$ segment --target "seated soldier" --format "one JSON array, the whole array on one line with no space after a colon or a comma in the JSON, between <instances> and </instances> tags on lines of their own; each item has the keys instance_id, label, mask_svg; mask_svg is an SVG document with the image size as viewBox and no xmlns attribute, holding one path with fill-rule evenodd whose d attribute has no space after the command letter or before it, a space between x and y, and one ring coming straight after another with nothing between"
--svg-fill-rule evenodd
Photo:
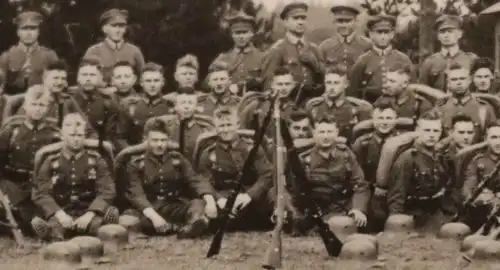
<instances>
[{"instance_id":1,"label":"seated soldier","mask_svg":"<svg viewBox=\"0 0 500 270\"><path fill-rule=\"evenodd\" d=\"M347 70L345 66L334 66L326 69L324 79L325 92L321 98L314 99L307 103L306 108L311 114L316 121L328 115L332 115L335 117L339 130L339 135L344 137L349 138L353 127L358 121L367 120L370 116L370 111L366 110L359 110L351 101L346 99L346 90L349 86L349 81L347 75Z\"/></svg>"},{"instance_id":2,"label":"seated soldier","mask_svg":"<svg viewBox=\"0 0 500 270\"><path fill-rule=\"evenodd\" d=\"M60 241L71 235L78 234L96 235L101 225L118 222L118 210L111 205L115 195L115 185L107 162L95 151L86 149L84 145L86 130L86 121L78 114L68 114L63 121L62 134L63 146L58 152L46 158L34 178L33 184L32 201L41 208L47 221L49 235L39 236L42 238Z\"/></svg>"},{"instance_id":3,"label":"seated soldier","mask_svg":"<svg viewBox=\"0 0 500 270\"><path fill-rule=\"evenodd\" d=\"M229 108L219 108L214 114L214 123L217 139L215 143L202 151L199 161L198 171L200 175L199 182L196 186L197 193L204 198L206 205L206 213L209 218L215 219L219 211L225 207L228 197L237 185L238 176L249 153L249 145L236 133L239 128L238 117L236 111ZM269 198L269 192L272 185L272 174L273 169L263 149L259 149L252 171L242 172L248 182L242 183L244 189L237 196L232 212L236 217L229 226L235 229L244 229L259 226L259 229L268 229L272 208Z\"/></svg>"},{"instance_id":4,"label":"seated soldier","mask_svg":"<svg viewBox=\"0 0 500 270\"><path fill-rule=\"evenodd\" d=\"M492 94L498 94L499 88L498 82L496 82L494 72L494 68L495 68L493 63L490 59L486 58L478 58L474 60L472 65L471 72L473 80L472 81L473 83L471 87L471 92L485 93Z\"/></svg>"},{"instance_id":5,"label":"seated soldier","mask_svg":"<svg viewBox=\"0 0 500 270\"><path fill-rule=\"evenodd\" d=\"M436 113L430 112L420 118L417 123L416 131L418 135L411 145L397 157L390 172L388 187L387 200L389 215L400 214L408 214L414 216L416 228L422 228L435 229L435 226L440 226L443 220L447 216L454 215L453 211L445 211L444 206L449 198L445 197L446 192L446 188L450 180L449 170L439 154L435 149L435 147L443 133L443 128L442 121Z\"/></svg>"},{"instance_id":6,"label":"seated soldier","mask_svg":"<svg viewBox=\"0 0 500 270\"><path fill-rule=\"evenodd\" d=\"M140 84L143 92L140 96L124 99L121 105L128 115L124 123L125 127L124 128L127 133L128 144L133 145L142 142L143 138L143 131L146 121L151 118L171 113L173 109L173 104L162 97L162 90L165 83L164 72L162 66L148 61L143 69L140 80Z\"/></svg>"},{"instance_id":7,"label":"seated soldier","mask_svg":"<svg viewBox=\"0 0 500 270\"><path fill-rule=\"evenodd\" d=\"M127 198L135 209L126 212L140 217L142 230L146 233L177 233L178 238L195 238L205 233L208 226L208 218L204 215L205 205L203 199L197 199L192 191L193 184L198 183L195 179L195 173L189 161L179 152L168 150L169 136L165 122L155 119L145 127L147 147L145 154L131 161L127 166L128 182Z\"/></svg>"},{"instance_id":8,"label":"seated soldier","mask_svg":"<svg viewBox=\"0 0 500 270\"><path fill-rule=\"evenodd\" d=\"M288 119L289 125L289 129L292 139L303 139L310 138L312 129L313 121L311 116L306 111L301 109L296 110L292 111Z\"/></svg>"},{"instance_id":9,"label":"seated soldier","mask_svg":"<svg viewBox=\"0 0 500 270\"><path fill-rule=\"evenodd\" d=\"M477 154L468 165L465 172L464 185L463 183L462 193L465 201L469 198L478 186L496 167L500 166L499 160L500 154L500 124L494 124L487 129L486 137L487 147L485 151ZM473 231L477 230L486 220L487 215L495 204L497 204L500 197L500 183L498 180L498 171L488 183L474 202L475 207L469 210L469 214L464 221L470 226Z\"/></svg>"},{"instance_id":10,"label":"seated soldier","mask_svg":"<svg viewBox=\"0 0 500 270\"><path fill-rule=\"evenodd\" d=\"M338 129L335 120L331 117L326 117L317 121L314 126L313 136L316 145L311 149L299 154L307 170L312 192L311 196L314 201L322 210L324 214L323 218L327 221L334 216L345 215L346 213L353 217L358 227L364 227L368 224L366 215L370 194L369 183L365 181L362 169L359 165L354 154L344 143L338 142ZM307 209L297 209L300 211L305 212L300 215L303 220L298 222L295 219L294 223L301 227L294 230L303 233L310 229L313 224L310 220L311 216L307 216ZM292 193L290 197L292 198L292 202L298 200L297 196ZM300 179L295 181L304 181Z\"/></svg>"},{"instance_id":11,"label":"seated soldier","mask_svg":"<svg viewBox=\"0 0 500 270\"><path fill-rule=\"evenodd\" d=\"M47 121L48 106L51 100L49 92L32 87L26 92L23 106L25 113L25 117L15 116L7 119L6 123L0 131L0 158L2 166L1 173L0 188L7 197L14 208L14 215L18 216L18 220L24 232L31 232L31 227L30 222L33 222L35 228L38 228L39 218L33 219L40 214L38 209L31 200L31 182L33 170L35 153L44 146L60 140L60 134L59 130L56 126L56 122Z\"/></svg>"},{"instance_id":12,"label":"seated soldier","mask_svg":"<svg viewBox=\"0 0 500 270\"><path fill-rule=\"evenodd\" d=\"M443 145L443 149L442 150L446 160L453 162L458 151L476 142L477 141L481 141L477 137L477 126L469 116L462 114L458 114L452 118L452 129L450 133L450 138L448 143Z\"/></svg>"},{"instance_id":13,"label":"seated soldier","mask_svg":"<svg viewBox=\"0 0 500 270\"><path fill-rule=\"evenodd\" d=\"M134 87L136 83L137 79L133 66L127 61L121 61L116 63L113 67L111 74L110 86L116 88L116 92L114 92L114 96L119 103L124 99L128 97L138 95Z\"/></svg>"},{"instance_id":14,"label":"seated soldier","mask_svg":"<svg viewBox=\"0 0 500 270\"><path fill-rule=\"evenodd\" d=\"M393 106L399 117L413 118L418 119L420 115L423 115L427 112L432 109L433 105L426 99L422 98L414 93L414 92L408 89L408 86L412 75L411 66L399 64L394 66L389 69L385 76L385 83L382 92L383 96L379 97L374 104L375 106L382 99L390 98L393 102Z\"/></svg>"}]
</instances>

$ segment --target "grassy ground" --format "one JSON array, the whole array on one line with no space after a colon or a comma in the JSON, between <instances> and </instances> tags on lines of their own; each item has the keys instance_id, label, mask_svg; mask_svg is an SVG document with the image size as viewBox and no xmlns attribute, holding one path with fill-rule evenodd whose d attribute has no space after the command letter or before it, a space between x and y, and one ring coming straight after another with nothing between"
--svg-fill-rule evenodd
<instances>
[{"instance_id":1,"label":"grassy ground","mask_svg":"<svg viewBox=\"0 0 500 270\"><path fill-rule=\"evenodd\" d=\"M95 266L93 269L147 270L152 269L211 269L216 270L231 269L259 269L263 261L266 248L270 235L266 233L238 233L226 235L221 254L215 259L204 259L210 241L208 239L192 241L188 240L179 241L174 237L157 238L135 241L135 249L123 251L113 264ZM380 240L381 246L379 261L359 262L338 260L327 257L319 238L314 237L298 238L285 237L283 241L283 269L305 269L309 270L332 269L378 269L401 270L423 270L427 269L454 270L460 257L457 242L440 240L434 237L382 236ZM38 252L22 256L9 247L10 241L2 238L0 244L0 269L13 270L21 269L26 270L45 269L48 267L42 261ZM492 262L474 261L467 269L480 269L487 270L500 269L500 264Z\"/></svg>"}]
</instances>

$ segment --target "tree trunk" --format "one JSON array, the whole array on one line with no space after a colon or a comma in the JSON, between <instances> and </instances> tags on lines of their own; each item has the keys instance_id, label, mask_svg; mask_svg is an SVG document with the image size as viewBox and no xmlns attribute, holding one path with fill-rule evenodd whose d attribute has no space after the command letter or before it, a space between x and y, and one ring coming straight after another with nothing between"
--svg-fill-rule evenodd
<instances>
[{"instance_id":1,"label":"tree trunk","mask_svg":"<svg viewBox=\"0 0 500 270\"><path fill-rule=\"evenodd\" d=\"M421 8L420 22L419 31L419 65L430 55L435 52L435 36L434 25L437 15L435 11L436 7L435 0L420 0Z\"/></svg>"}]
</instances>

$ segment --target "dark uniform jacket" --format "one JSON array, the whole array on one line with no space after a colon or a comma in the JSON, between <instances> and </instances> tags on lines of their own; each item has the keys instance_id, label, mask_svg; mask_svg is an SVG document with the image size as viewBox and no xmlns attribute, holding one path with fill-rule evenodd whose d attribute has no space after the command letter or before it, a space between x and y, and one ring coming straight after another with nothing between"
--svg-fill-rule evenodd
<instances>
[{"instance_id":1,"label":"dark uniform jacket","mask_svg":"<svg viewBox=\"0 0 500 270\"><path fill-rule=\"evenodd\" d=\"M417 95L411 91L405 91L398 97L394 97L392 100L394 106L393 106L397 113L399 117L412 118L418 118L418 116L423 116L426 112L430 111L433 107L432 103L426 99L421 97ZM387 97L381 97L375 101L374 106L376 106L382 99Z\"/></svg>"},{"instance_id":2,"label":"dark uniform jacket","mask_svg":"<svg viewBox=\"0 0 500 270\"><path fill-rule=\"evenodd\" d=\"M55 214L58 210L62 209L68 214L74 216L79 216L88 211L92 211L102 216L115 198L115 185L106 161L95 151L85 150L71 157L69 152L63 151L46 159L41 166L37 177L34 181L34 187L32 196L33 202L42 209L46 217L49 218Z\"/></svg>"},{"instance_id":3,"label":"dark uniform jacket","mask_svg":"<svg viewBox=\"0 0 500 270\"><path fill-rule=\"evenodd\" d=\"M345 39L341 35L337 34L327 39L320 43L319 48L323 56L326 65L338 65L340 64L347 67L350 70L353 65L358 58L372 47L372 42L367 38L363 36L356 33L353 33Z\"/></svg>"},{"instance_id":4,"label":"dark uniform jacket","mask_svg":"<svg viewBox=\"0 0 500 270\"><path fill-rule=\"evenodd\" d=\"M465 197L469 197L483 179L492 172L496 165L500 160L497 154L496 156L490 149L482 153L480 153L474 157L467 167L462 192ZM500 182L498 176L494 177L486 184L486 188L490 190L494 193L500 192Z\"/></svg>"},{"instance_id":5,"label":"dark uniform jacket","mask_svg":"<svg viewBox=\"0 0 500 270\"><path fill-rule=\"evenodd\" d=\"M252 45L242 50L239 48L234 48L228 51L217 56L214 62L224 62L228 64L232 82L238 84L248 79L248 77L253 77L252 72L258 72L259 75L264 55L264 53Z\"/></svg>"},{"instance_id":6,"label":"dark uniform jacket","mask_svg":"<svg viewBox=\"0 0 500 270\"><path fill-rule=\"evenodd\" d=\"M241 127L245 129L253 129L256 128L252 126L252 121L255 113L257 114L260 126L262 125L265 117L271 106L271 101L263 101L261 102L256 102L252 103L244 109L241 113L240 117ZM283 99L281 104L281 108L280 112L282 117L286 119L290 116L293 111L295 107L295 102L290 99ZM274 120L272 117L266 134L269 138L273 138L275 131L275 127Z\"/></svg>"},{"instance_id":7,"label":"dark uniform jacket","mask_svg":"<svg viewBox=\"0 0 500 270\"><path fill-rule=\"evenodd\" d=\"M216 97L215 95L211 94L204 95L200 95L198 99L198 109L197 107L199 113L207 116L212 117L216 109L222 106L227 107L232 107L236 109L241 99L240 97L231 94L228 92L220 97Z\"/></svg>"}]
</instances>

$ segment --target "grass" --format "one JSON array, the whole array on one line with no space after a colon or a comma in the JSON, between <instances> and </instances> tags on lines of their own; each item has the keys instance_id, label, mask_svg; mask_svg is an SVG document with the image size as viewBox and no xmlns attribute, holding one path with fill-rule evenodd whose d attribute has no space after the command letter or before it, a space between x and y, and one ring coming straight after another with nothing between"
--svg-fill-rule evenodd
<instances>
[{"instance_id":1,"label":"grass","mask_svg":"<svg viewBox=\"0 0 500 270\"><path fill-rule=\"evenodd\" d=\"M95 266L93 269L147 270L152 269L177 269L181 270L206 269L220 270L229 269L260 269L270 237L270 233L235 233L226 235L220 255L214 259L204 259L211 239L193 240L178 240L174 237L159 237L148 240L138 240L134 242L135 249L122 251L119 256L113 264ZM300 269L314 270L331 269L377 269L400 270L423 270L427 269L454 270L460 256L457 243L450 240L441 240L431 236L419 237L382 235L380 239L380 252L378 261L359 262L328 258L319 238L315 237L293 238L283 237L283 269L291 270ZM8 239L0 239L0 269L13 270L47 269L37 251L23 256L10 247L12 242ZM479 261L475 260L467 269L487 270L500 269L500 265L493 262Z\"/></svg>"}]
</instances>

